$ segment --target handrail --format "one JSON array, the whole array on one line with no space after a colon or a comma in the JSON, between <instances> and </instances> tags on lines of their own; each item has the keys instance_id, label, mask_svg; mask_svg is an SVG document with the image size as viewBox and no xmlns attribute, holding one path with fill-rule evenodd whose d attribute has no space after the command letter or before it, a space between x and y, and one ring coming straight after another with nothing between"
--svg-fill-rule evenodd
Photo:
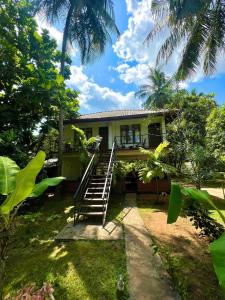
<instances>
[{"instance_id":1,"label":"handrail","mask_svg":"<svg viewBox=\"0 0 225 300\"><path fill-rule=\"evenodd\" d=\"M109 175L112 162L112 160L114 153L115 146L115 142L113 142L113 144L111 152L110 159L107 171L106 176L104 187L102 197L103 200L104 198L104 197L106 189L108 178Z\"/></svg>"},{"instance_id":2,"label":"handrail","mask_svg":"<svg viewBox=\"0 0 225 300\"><path fill-rule=\"evenodd\" d=\"M97 155L95 154L98 153L99 146L101 142L102 139L99 139L96 144L96 153L95 153L93 154L89 163L87 167L79 185L73 197L74 201L78 200L78 206L81 199L82 196L83 198L83 193L85 190L87 186L91 175L92 175L93 169L95 165L95 162ZM75 226L76 218L76 206L74 202L74 224ZM80 205L78 209L79 211L80 207Z\"/></svg>"},{"instance_id":3,"label":"handrail","mask_svg":"<svg viewBox=\"0 0 225 300\"><path fill-rule=\"evenodd\" d=\"M73 199L75 199L79 193L79 192L86 177L90 169L96 155L97 154L93 154L91 159L87 167L85 172L79 185L78 188L75 193L73 197Z\"/></svg>"}]
</instances>

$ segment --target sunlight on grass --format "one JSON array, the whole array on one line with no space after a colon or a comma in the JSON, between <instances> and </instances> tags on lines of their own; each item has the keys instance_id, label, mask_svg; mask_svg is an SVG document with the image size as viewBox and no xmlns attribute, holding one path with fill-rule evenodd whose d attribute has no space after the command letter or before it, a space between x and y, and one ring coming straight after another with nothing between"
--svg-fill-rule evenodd
<instances>
[{"instance_id":1,"label":"sunlight on grass","mask_svg":"<svg viewBox=\"0 0 225 300\"><path fill-rule=\"evenodd\" d=\"M52 252L49 256L50 259L57 259L55 260L62 258L68 254L68 251L64 250L66 248L63 246L59 246L61 247L56 246L56 248L55 246Z\"/></svg>"},{"instance_id":2,"label":"sunlight on grass","mask_svg":"<svg viewBox=\"0 0 225 300\"><path fill-rule=\"evenodd\" d=\"M64 213L67 214L71 212L74 208L74 206L69 206L64 209Z\"/></svg>"},{"instance_id":3,"label":"sunlight on grass","mask_svg":"<svg viewBox=\"0 0 225 300\"><path fill-rule=\"evenodd\" d=\"M11 295L23 287L35 282L38 287L42 286L43 282L48 282L52 284L55 291L54 295L56 299L71 300L90 300L99 299L116 300L116 286L119 275L122 274L127 284L126 262L124 241L85 241L67 242L62 245L54 243L55 233L59 231L66 225L68 217L72 219L71 200L57 201L51 199L45 203L43 207L36 209L43 214L33 222L32 216L27 219L20 217L20 224L15 235L15 239L10 251L6 269L6 276L5 295ZM53 216L61 214L62 218L56 218ZM114 209L110 216L114 216ZM122 206L118 205L121 211Z\"/></svg>"}]
</instances>

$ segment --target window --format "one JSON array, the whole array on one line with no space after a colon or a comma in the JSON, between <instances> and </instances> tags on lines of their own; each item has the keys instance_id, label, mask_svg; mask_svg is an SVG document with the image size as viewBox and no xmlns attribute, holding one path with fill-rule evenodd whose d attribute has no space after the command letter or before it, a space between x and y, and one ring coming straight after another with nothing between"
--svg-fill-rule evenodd
<instances>
[{"instance_id":1,"label":"window","mask_svg":"<svg viewBox=\"0 0 225 300\"><path fill-rule=\"evenodd\" d=\"M92 137L92 128L81 128L84 132L86 136L87 140L88 139Z\"/></svg>"},{"instance_id":2,"label":"window","mask_svg":"<svg viewBox=\"0 0 225 300\"><path fill-rule=\"evenodd\" d=\"M140 124L135 124L133 125L122 125L120 126L121 144L136 144L140 142L141 136L140 128Z\"/></svg>"}]
</instances>

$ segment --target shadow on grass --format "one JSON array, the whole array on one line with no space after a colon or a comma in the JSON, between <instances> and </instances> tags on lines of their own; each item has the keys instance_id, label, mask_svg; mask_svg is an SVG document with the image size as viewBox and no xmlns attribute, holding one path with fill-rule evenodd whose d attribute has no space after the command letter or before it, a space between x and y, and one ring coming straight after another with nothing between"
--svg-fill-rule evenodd
<instances>
[{"instance_id":1,"label":"shadow on grass","mask_svg":"<svg viewBox=\"0 0 225 300\"><path fill-rule=\"evenodd\" d=\"M99 299L116 299L116 286L119 275L122 274L126 278L126 261L123 241L79 241L63 243L54 243L55 235L65 226L67 217L71 216L71 210L72 198L67 198L62 201L50 200L40 209L41 215L34 221L27 220L21 215L19 219L20 225L15 235L15 241L10 251L7 263L6 275L5 294L10 294L18 290L23 286L34 282L40 287L46 281L51 282L55 290L54 296L58 299L68 300ZM48 217L56 214L63 216L47 221Z\"/></svg>"}]
</instances>

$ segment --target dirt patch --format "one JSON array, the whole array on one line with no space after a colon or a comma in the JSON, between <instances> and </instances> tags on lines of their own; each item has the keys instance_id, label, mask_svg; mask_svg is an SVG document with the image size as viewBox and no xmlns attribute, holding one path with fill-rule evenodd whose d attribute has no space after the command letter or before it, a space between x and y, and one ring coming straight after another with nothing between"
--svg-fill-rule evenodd
<instances>
[{"instance_id":1,"label":"dirt patch","mask_svg":"<svg viewBox=\"0 0 225 300\"><path fill-rule=\"evenodd\" d=\"M212 299L225 299L219 286L214 272L212 262L208 248L208 240L201 238L199 238L197 230L193 227L188 219L179 217L176 224L167 225L167 220L166 207L162 206L156 206L152 207L148 204L144 207L142 202L140 212L146 227L149 231L156 245L155 247L162 257L165 265L167 269L173 278L174 282L182 297L182 299L189 299L196 300L203 299L207 300Z\"/></svg>"}]
</instances>

